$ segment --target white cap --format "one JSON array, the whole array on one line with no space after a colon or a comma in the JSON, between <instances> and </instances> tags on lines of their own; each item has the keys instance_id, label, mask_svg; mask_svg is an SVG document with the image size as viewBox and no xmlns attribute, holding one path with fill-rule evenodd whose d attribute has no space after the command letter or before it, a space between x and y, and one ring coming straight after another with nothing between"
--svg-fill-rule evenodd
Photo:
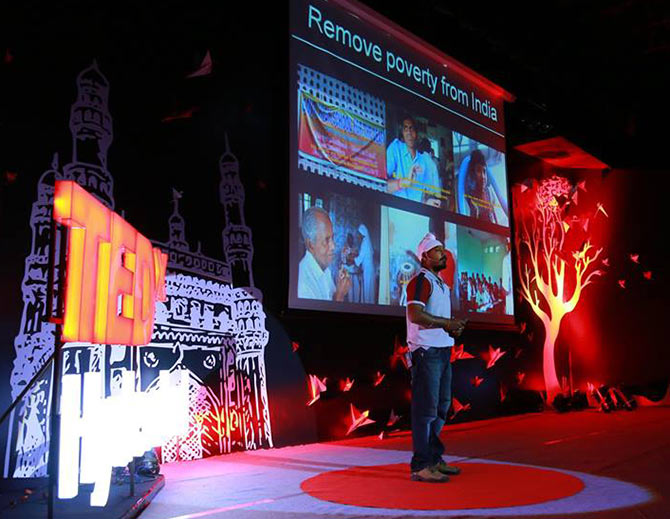
<instances>
[{"instance_id":1,"label":"white cap","mask_svg":"<svg viewBox=\"0 0 670 519\"><path fill-rule=\"evenodd\" d=\"M417 248L417 255L420 260L422 255L437 246L441 246L442 244L433 234L429 232L424 237L418 245Z\"/></svg>"}]
</instances>

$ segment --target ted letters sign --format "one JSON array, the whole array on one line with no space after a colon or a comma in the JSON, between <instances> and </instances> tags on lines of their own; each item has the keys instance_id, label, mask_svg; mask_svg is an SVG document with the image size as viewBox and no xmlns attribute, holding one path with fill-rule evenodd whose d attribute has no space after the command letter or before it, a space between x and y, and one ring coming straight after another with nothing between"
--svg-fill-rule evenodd
<instances>
[{"instance_id":1,"label":"ted letters sign","mask_svg":"<svg viewBox=\"0 0 670 519\"><path fill-rule=\"evenodd\" d=\"M137 231L120 216L109 209L73 181L55 181L54 220L69 228L62 336L64 342L85 342L103 344L141 345L148 344L152 335L155 301L165 301L165 278L167 255L152 246L149 240Z\"/></svg>"}]
</instances>

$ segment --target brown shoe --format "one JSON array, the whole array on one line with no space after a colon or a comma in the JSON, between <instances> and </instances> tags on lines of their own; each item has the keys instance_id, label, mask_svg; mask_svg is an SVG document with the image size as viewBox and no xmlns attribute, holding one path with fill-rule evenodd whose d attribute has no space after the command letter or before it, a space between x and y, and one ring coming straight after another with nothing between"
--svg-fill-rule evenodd
<instances>
[{"instance_id":1,"label":"brown shoe","mask_svg":"<svg viewBox=\"0 0 670 519\"><path fill-rule=\"evenodd\" d=\"M432 467L433 471L446 475L457 475L461 473L461 469L458 467L450 465L443 461L441 461Z\"/></svg>"},{"instance_id":2,"label":"brown shoe","mask_svg":"<svg viewBox=\"0 0 670 519\"><path fill-rule=\"evenodd\" d=\"M420 482L441 483L447 482L449 479L447 476L439 472L433 470L432 467L428 467L416 472L412 472L411 476L411 480Z\"/></svg>"}]
</instances>

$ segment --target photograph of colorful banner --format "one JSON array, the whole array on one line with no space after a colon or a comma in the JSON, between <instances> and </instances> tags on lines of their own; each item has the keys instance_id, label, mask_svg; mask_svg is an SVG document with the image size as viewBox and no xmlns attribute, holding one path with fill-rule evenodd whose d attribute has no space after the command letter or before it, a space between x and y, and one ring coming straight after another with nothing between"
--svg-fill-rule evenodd
<instances>
[{"instance_id":1,"label":"photograph of colorful banner","mask_svg":"<svg viewBox=\"0 0 670 519\"><path fill-rule=\"evenodd\" d=\"M382 180L386 180L385 161L385 131L384 127L363 119L343 108L328 104L304 92L299 92L300 125L299 130L299 153L327 167L329 166L342 174Z\"/></svg>"}]
</instances>

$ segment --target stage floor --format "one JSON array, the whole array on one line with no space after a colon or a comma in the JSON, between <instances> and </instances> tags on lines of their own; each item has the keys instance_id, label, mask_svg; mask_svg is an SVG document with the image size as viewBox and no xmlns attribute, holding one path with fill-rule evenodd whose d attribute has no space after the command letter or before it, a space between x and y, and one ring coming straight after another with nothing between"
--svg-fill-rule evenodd
<instances>
[{"instance_id":1,"label":"stage floor","mask_svg":"<svg viewBox=\"0 0 670 519\"><path fill-rule=\"evenodd\" d=\"M412 441L408 432L398 432L380 441L376 436L336 442L241 453L162 466L167 484L142 514L141 519L260 518L409 517L577 517L583 519L670 518L670 407L656 407L605 414L592 410L562 414L551 412L515 416L445 427L443 435L449 461L460 465L464 472L443 485L410 482L408 464Z\"/></svg>"}]
</instances>

